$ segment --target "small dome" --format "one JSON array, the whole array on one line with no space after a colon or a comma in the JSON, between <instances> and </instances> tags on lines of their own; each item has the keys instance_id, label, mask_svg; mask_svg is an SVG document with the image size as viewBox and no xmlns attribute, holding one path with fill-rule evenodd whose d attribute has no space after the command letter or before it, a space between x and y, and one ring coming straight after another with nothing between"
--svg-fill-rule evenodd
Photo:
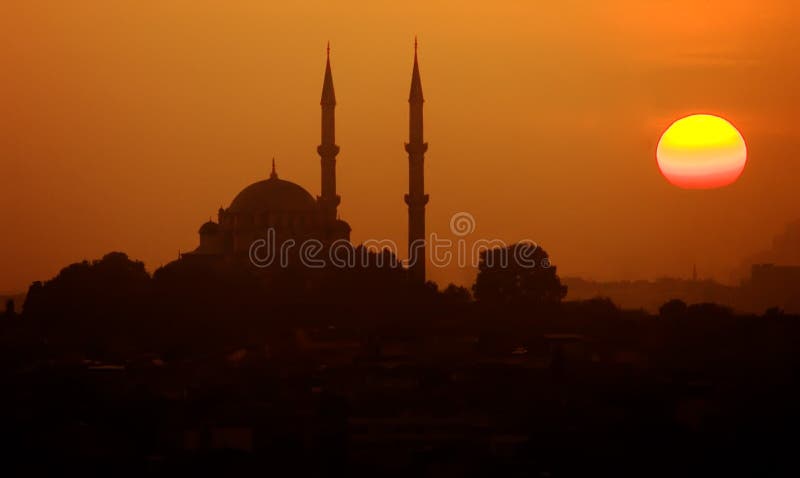
<instances>
[{"instance_id":1,"label":"small dome","mask_svg":"<svg viewBox=\"0 0 800 478\"><path fill-rule=\"evenodd\" d=\"M201 226L199 230L199 234L204 235L213 235L218 233L219 229L219 225L212 221L208 221Z\"/></svg>"},{"instance_id":2,"label":"small dome","mask_svg":"<svg viewBox=\"0 0 800 478\"><path fill-rule=\"evenodd\" d=\"M334 227L339 231L347 233L348 234L348 236L351 231L351 226L347 222L340 219L337 219Z\"/></svg>"},{"instance_id":3,"label":"small dome","mask_svg":"<svg viewBox=\"0 0 800 478\"><path fill-rule=\"evenodd\" d=\"M310 212L315 210L316 202L310 193L295 183L279 179L274 175L269 179L257 182L250 185L240 192L233 200L228 211L234 213L256 214L279 211L284 212Z\"/></svg>"}]
</instances>

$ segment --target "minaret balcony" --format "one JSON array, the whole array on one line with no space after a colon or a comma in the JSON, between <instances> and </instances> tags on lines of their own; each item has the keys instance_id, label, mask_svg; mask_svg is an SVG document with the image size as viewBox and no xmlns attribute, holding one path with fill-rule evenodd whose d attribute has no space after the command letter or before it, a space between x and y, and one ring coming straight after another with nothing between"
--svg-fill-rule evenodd
<instances>
[{"instance_id":1,"label":"minaret balcony","mask_svg":"<svg viewBox=\"0 0 800 478\"><path fill-rule=\"evenodd\" d=\"M340 149L339 145L333 144L322 144L317 147L317 151L320 156L324 157L335 156L339 153Z\"/></svg>"},{"instance_id":2,"label":"minaret balcony","mask_svg":"<svg viewBox=\"0 0 800 478\"><path fill-rule=\"evenodd\" d=\"M427 151L428 147L428 143L405 143L405 149L408 153L413 154L423 154Z\"/></svg>"}]
</instances>

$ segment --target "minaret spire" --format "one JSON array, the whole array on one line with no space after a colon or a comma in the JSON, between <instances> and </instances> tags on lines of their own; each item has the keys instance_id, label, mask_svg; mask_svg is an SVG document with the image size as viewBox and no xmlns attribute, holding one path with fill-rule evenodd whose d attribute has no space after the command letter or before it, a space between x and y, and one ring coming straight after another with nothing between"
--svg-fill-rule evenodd
<instances>
[{"instance_id":1,"label":"minaret spire","mask_svg":"<svg viewBox=\"0 0 800 478\"><path fill-rule=\"evenodd\" d=\"M330 43L328 42L326 53L326 67L324 76L321 105L326 106L335 106L336 102L331 70L330 61Z\"/></svg>"},{"instance_id":2,"label":"minaret spire","mask_svg":"<svg viewBox=\"0 0 800 478\"><path fill-rule=\"evenodd\" d=\"M335 170L336 158L340 148L335 143L335 110L336 102L330 62L330 41L326 48L326 62L321 99L321 142L317 149L321 159L321 193L318 200L326 220L334 221L337 216L337 208L340 202L340 198L336 192L336 174Z\"/></svg>"},{"instance_id":3,"label":"minaret spire","mask_svg":"<svg viewBox=\"0 0 800 478\"><path fill-rule=\"evenodd\" d=\"M425 282L426 249L425 230L425 207L429 199L424 187L424 155L429 145L424 142L423 125L423 105L424 101L417 55L418 44L415 36L412 78L409 99L409 142L405 144L409 162L409 192L405 196L405 201L408 206L408 245L409 277L412 282L420 284Z\"/></svg>"},{"instance_id":4,"label":"minaret spire","mask_svg":"<svg viewBox=\"0 0 800 478\"><path fill-rule=\"evenodd\" d=\"M409 102L424 102L420 75L419 71L418 56L417 50L418 50L417 38L415 36L414 51L414 60L412 74L412 78L409 98ZM420 120L421 118L421 110L420 112Z\"/></svg>"}]
</instances>

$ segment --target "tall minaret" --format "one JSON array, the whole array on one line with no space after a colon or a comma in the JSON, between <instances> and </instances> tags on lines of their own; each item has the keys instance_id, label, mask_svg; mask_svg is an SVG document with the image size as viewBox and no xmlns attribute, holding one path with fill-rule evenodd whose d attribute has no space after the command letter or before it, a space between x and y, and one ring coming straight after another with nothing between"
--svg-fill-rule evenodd
<instances>
[{"instance_id":1,"label":"tall minaret","mask_svg":"<svg viewBox=\"0 0 800 478\"><path fill-rule=\"evenodd\" d=\"M429 146L423 141L423 96L417 56L417 41L415 37L414 48L414 60L409 99L409 142L405 144L405 148L408 153L409 163L409 193L405 195L405 201L408 206L408 251L410 280L415 283L424 283L426 278L425 269L426 256L425 221L425 207L430 197L424 191L424 154Z\"/></svg>"},{"instance_id":2,"label":"tall minaret","mask_svg":"<svg viewBox=\"0 0 800 478\"><path fill-rule=\"evenodd\" d=\"M321 144L316 148L321 158L321 194L318 198L325 219L333 221L337 218L337 207L340 202L340 197L336 192L336 157L340 149L335 143L335 110L336 102L330 63L330 45L328 42L327 51L327 59L321 98Z\"/></svg>"}]
</instances>

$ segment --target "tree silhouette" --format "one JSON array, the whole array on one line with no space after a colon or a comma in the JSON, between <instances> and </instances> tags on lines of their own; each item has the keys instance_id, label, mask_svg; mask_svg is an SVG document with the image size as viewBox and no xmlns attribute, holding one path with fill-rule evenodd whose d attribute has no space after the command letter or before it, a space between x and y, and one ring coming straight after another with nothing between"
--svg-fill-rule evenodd
<instances>
[{"instance_id":1,"label":"tree silhouette","mask_svg":"<svg viewBox=\"0 0 800 478\"><path fill-rule=\"evenodd\" d=\"M14 299L8 299L6 302L5 312L5 316L9 318L10 318L16 315L15 308L15 303Z\"/></svg>"},{"instance_id":2,"label":"tree silhouette","mask_svg":"<svg viewBox=\"0 0 800 478\"><path fill-rule=\"evenodd\" d=\"M714 303L699 303L688 306L687 310L687 314L690 319L698 320L703 319L726 319L733 316L732 310L728 307Z\"/></svg>"},{"instance_id":3,"label":"tree silhouette","mask_svg":"<svg viewBox=\"0 0 800 478\"><path fill-rule=\"evenodd\" d=\"M58 316L68 315L97 316L135 311L145 302L150 290L150 278L142 262L130 260L126 254L119 252L111 252L99 260L81 262L72 264L62 269L56 277L43 283L37 282L32 285L27 296L24 309L26 313L47 314Z\"/></svg>"},{"instance_id":4,"label":"tree silhouette","mask_svg":"<svg viewBox=\"0 0 800 478\"><path fill-rule=\"evenodd\" d=\"M659 315L661 318L670 319L682 318L686 316L687 312L687 305L684 301L677 299L672 299L662 305L659 309Z\"/></svg>"},{"instance_id":5,"label":"tree silhouette","mask_svg":"<svg viewBox=\"0 0 800 478\"><path fill-rule=\"evenodd\" d=\"M542 305L559 303L566 295L568 289L562 285L556 273L556 267L550 264L549 256L545 250L535 245L526 243L517 243L505 248L498 248L482 251L480 255L479 272L473 288L474 296L478 302L498 304L513 304Z\"/></svg>"},{"instance_id":6,"label":"tree silhouette","mask_svg":"<svg viewBox=\"0 0 800 478\"><path fill-rule=\"evenodd\" d=\"M407 288L406 272L403 268L398 258L388 249L378 251L359 245L352 249L354 261L344 267L328 264L324 271L324 279L319 282L319 286L313 298L322 302L358 304L371 303L393 303L402 301Z\"/></svg>"},{"instance_id":7,"label":"tree silhouette","mask_svg":"<svg viewBox=\"0 0 800 478\"><path fill-rule=\"evenodd\" d=\"M223 308L241 304L250 304L260 296L264 296L257 280L250 269L234 262L216 261L201 261L185 258L171 262L156 270L153 275L154 290L155 294L154 301L158 308L169 308L178 307L184 310L206 310Z\"/></svg>"},{"instance_id":8,"label":"tree silhouette","mask_svg":"<svg viewBox=\"0 0 800 478\"><path fill-rule=\"evenodd\" d=\"M468 303L472 300L472 296L470 292L467 288L450 283L441 293L444 303L449 304L464 304Z\"/></svg>"},{"instance_id":9,"label":"tree silhouette","mask_svg":"<svg viewBox=\"0 0 800 478\"><path fill-rule=\"evenodd\" d=\"M84 345L86 351L104 350L109 343L116 343L115 350L120 350L140 338L142 318L148 316L150 311L151 280L142 262L130 260L126 254L119 252L111 252L99 260L77 262L62 269L56 277L43 283L37 282L30 287L24 306L24 315L31 318L49 336Z\"/></svg>"}]
</instances>

